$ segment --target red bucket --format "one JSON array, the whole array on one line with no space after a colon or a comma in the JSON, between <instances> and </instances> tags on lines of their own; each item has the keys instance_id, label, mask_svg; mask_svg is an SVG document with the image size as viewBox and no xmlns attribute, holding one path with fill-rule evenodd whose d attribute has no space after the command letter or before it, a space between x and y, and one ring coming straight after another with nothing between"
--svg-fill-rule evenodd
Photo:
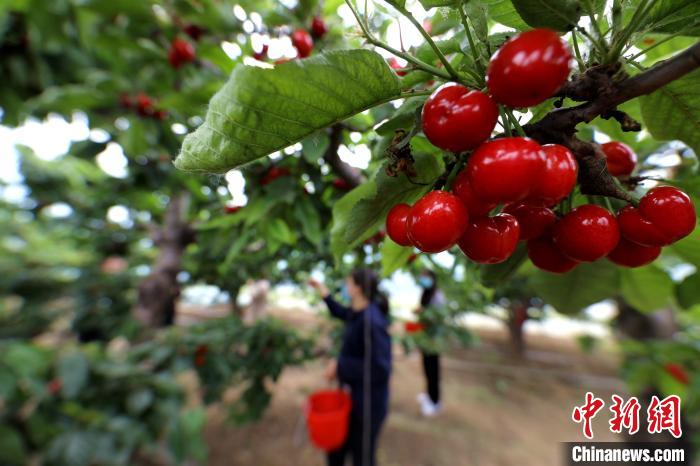
<instances>
[{"instance_id":1,"label":"red bucket","mask_svg":"<svg viewBox=\"0 0 700 466\"><path fill-rule=\"evenodd\" d=\"M348 432L349 417L351 408L351 399L348 393L341 390L326 390L313 393L307 401L306 412L307 425L310 438L315 446L324 451L332 451L342 446L346 439Z\"/></svg>"},{"instance_id":2,"label":"red bucket","mask_svg":"<svg viewBox=\"0 0 700 466\"><path fill-rule=\"evenodd\" d=\"M405 332L411 334L423 331L425 329L424 325L420 322L405 322Z\"/></svg>"}]
</instances>

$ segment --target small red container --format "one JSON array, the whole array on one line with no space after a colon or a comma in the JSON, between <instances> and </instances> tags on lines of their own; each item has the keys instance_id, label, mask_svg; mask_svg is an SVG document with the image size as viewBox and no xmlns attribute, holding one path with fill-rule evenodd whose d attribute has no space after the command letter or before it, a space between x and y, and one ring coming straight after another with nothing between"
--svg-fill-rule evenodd
<instances>
[{"instance_id":1,"label":"small red container","mask_svg":"<svg viewBox=\"0 0 700 466\"><path fill-rule=\"evenodd\" d=\"M308 399L306 409L306 417L309 436L313 444L318 448L327 452L335 450L342 446L347 438L350 412L352 403L349 394L341 390L325 390L313 393Z\"/></svg>"},{"instance_id":2,"label":"small red container","mask_svg":"<svg viewBox=\"0 0 700 466\"><path fill-rule=\"evenodd\" d=\"M406 322L405 325L405 332L411 334L416 333L424 330L425 328L424 324L423 324L419 322Z\"/></svg>"}]
</instances>

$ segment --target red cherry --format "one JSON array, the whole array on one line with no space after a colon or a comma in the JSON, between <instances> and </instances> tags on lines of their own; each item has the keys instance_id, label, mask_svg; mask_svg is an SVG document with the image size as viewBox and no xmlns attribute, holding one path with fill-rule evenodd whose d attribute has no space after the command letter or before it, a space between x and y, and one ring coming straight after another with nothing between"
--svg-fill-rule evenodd
<instances>
[{"instance_id":1,"label":"red cherry","mask_svg":"<svg viewBox=\"0 0 700 466\"><path fill-rule=\"evenodd\" d=\"M137 113L142 116L152 116L154 112L153 101L149 96L142 92L140 92L136 97L136 105Z\"/></svg>"},{"instance_id":2,"label":"red cherry","mask_svg":"<svg viewBox=\"0 0 700 466\"><path fill-rule=\"evenodd\" d=\"M513 215L518 222L520 229L520 240L530 240L541 236L547 232L551 226L555 224L557 220L555 213L551 209L541 206L535 206L522 203L508 205L504 208L503 212Z\"/></svg>"},{"instance_id":3,"label":"red cherry","mask_svg":"<svg viewBox=\"0 0 700 466\"><path fill-rule=\"evenodd\" d=\"M311 34L314 39L321 39L326 34L328 30L327 26L324 21L320 16L315 16L312 21L311 26Z\"/></svg>"},{"instance_id":4,"label":"red cherry","mask_svg":"<svg viewBox=\"0 0 700 466\"><path fill-rule=\"evenodd\" d=\"M654 261L661 254L661 247L655 246L650 247L639 245L622 237L615 249L608 254L608 259L612 262L618 265L632 268L646 265Z\"/></svg>"},{"instance_id":5,"label":"red cherry","mask_svg":"<svg viewBox=\"0 0 700 466\"><path fill-rule=\"evenodd\" d=\"M540 145L531 139L519 137L493 139L481 145L471 156L467 168L471 185L476 195L485 201L500 203L515 202L522 200L529 195L540 178L545 168L545 158Z\"/></svg>"},{"instance_id":6,"label":"red cherry","mask_svg":"<svg viewBox=\"0 0 700 466\"><path fill-rule=\"evenodd\" d=\"M465 231L468 225L469 216L467 210L459 199L452 194L444 191L431 191L412 206L408 219L408 235L412 243L423 252L437 253L448 249L453 246Z\"/></svg>"},{"instance_id":7,"label":"red cherry","mask_svg":"<svg viewBox=\"0 0 700 466\"><path fill-rule=\"evenodd\" d=\"M571 53L567 44L556 32L548 29L535 29L521 33L507 41L491 58L487 73L487 83L490 93L497 102L513 107L527 107L537 105L555 94L566 81L571 68Z\"/></svg>"},{"instance_id":8,"label":"red cherry","mask_svg":"<svg viewBox=\"0 0 700 466\"><path fill-rule=\"evenodd\" d=\"M534 185L533 192L528 199L536 200L543 203L548 206L554 206L571 193L576 183L578 172L578 166L575 158L572 152L564 146L554 144L542 145L542 149L545 155L545 168L540 178L538 183Z\"/></svg>"},{"instance_id":9,"label":"red cherry","mask_svg":"<svg viewBox=\"0 0 700 466\"><path fill-rule=\"evenodd\" d=\"M254 52L253 56L255 59L259 61L263 61L267 56L268 51L269 49L269 45L265 43L262 47L261 51L257 52Z\"/></svg>"},{"instance_id":10,"label":"red cherry","mask_svg":"<svg viewBox=\"0 0 700 466\"><path fill-rule=\"evenodd\" d=\"M670 244L666 234L641 215L639 209L632 206L626 206L618 212L617 219L621 234L625 239L644 246L662 246Z\"/></svg>"},{"instance_id":11,"label":"red cherry","mask_svg":"<svg viewBox=\"0 0 700 466\"><path fill-rule=\"evenodd\" d=\"M411 334L417 333L425 330L425 327L423 323L417 322L405 322L404 326L405 328L406 333Z\"/></svg>"},{"instance_id":12,"label":"red cherry","mask_svg":"<svg viewBox=\"0 0 700 466\"><path fill-rule=\"evenodd\" d=\"M639 209L641 216L649 221L657 228L665 234L669 243L675 242L688 235L694 230L696 222L696 212L690 197L684 192L674 187L668 186L661 186L652 189L640 200Z\"/></svg>"},{"instance_id":13,"label":"red cherry","mask_svg":"<svg viewBox=\"0 0 700 466\"><path fill-rule=\"evenodd\" d=\"M297 49L297 53L300 58L304 58L309 56L312 52L314 43L312 38L306 30L302 29L298 29L291 34L291 39L293 46Z\"/></svg>"},{"instance_id":14,"label":"red cherry","mask_svg":"<svg viewBox=\"0 0 700 466\"><path fill-rule=\"evenodd\" d=\"M534 265L539 268L548 272L562 274L568 272L577 266L577 262L565 256L555 245L550 234L546 234L538 238L528 241L528 256Z\"/></svg>"},{"instance_id":15,"label":"red cherry","mask_svg":"<svg viewBox=\"0 0 700 466\"><path fill-rule=\"evenodd\" d=\"M119 101L121 106L125 108L130 108L135 104L134 100L129 94L124 92L120 94L120 96Z\"/></svg>"},{"instance_id":16,"label":"red cherry","mask_svg":"<svg viewBox=\"0 0 700 466\"><path fill-rule=\"evenodd\" d=\"M176 38L171 43L170 49L168 53L168 58L170 63L173 68L179 68L182 64L194 61L196 55L194 46L189 42L180 38Z\"/></svg>"},{"instance_id":17,"label":"red cherry","mask_svg":"<svg viewBox=\"0 0 700 466\"><path fill-rule=\"evenodd\" d=\"M489 138L495 126L498 115L498 107L489 96L477 90L470 90L464 86L454 83L447 83L435 90L425 103L422 112L422 125L423 131L432 144L444 150L459 152L475 148Z\"/></svg>"},{"instance_id":18,"label":"red cherry","mask_svg":"<svg viewBox=\"0 0 700 466\"><path fill-rule=\"evenodd\" d=\"M341 178L335 178L332 183L333 187L339 190L346 191L352 190L353 186L345 180Z\"/></svg>"},{"instance_id":19,"label":"red cherry","mask_svg":"<svg viewBox=\"0 0 700 466\"><path fill-rule=\"evenodd\" d=\"M408 246L412 245L411 241L408 235L407 220L412 207L404 203L396 205L390 210L386 220L386 231L389 237L396 243L402 246Z\"/></svg>"},{"instance_id":20,"label":"red cherry","mask_svg":"<svg viewBox=\"0 0 700 466\"><path fill-rule=\"evenodd\" d=\"M456 176L452 189L453 193L461 200L467 209L471 218L475 218L487 216L497 205L496 203L485 203L475 195L468 178L468 172L465 168Z\"/></svg>"},{"instance_id":21,"label":"red cherry","mask_svg":"<svg viewBox=\"0 0 700 466\"><path fill-rule=\"evenodd\" d=\"M153 112L153 117L157 119L162 121L166 120L169 114L166 110L161 109Z\"/></svg>"},{"instance_id":22,"label":"red cherry","mask_svg":"<svg viewBox=\"0 0 700 466\"><path fill-rule=\"evenodd\" d=\"M684 367L679 364L669 362L664 365L664 370L679 382L684 385L689 385L690 381L690 377Z\"/></svg>"},{"instance_id":23,"label":"red cherry","mask_svg":"<svg viewBox=\"0 0 700 466\"><path fill-rule=\"evenodd\" d=\"M48 390L50 394L55 395L59 393L62 388L63 384L62 380L59 378L53 378L48 382L47 387Z\"/></svg>"},{"instance_id":24,"label":"red cherry","mask_svg":"<svg viewBox=\"0 0 700 466\"><path fill-rule=\"evenodd\" d=\"M261 185L267 185L271 183L275 180L281 177L289 176L291 172L288 168L284 167L271 167L261 181Z\"/></svg>"},{"instance_id":25,"label":"red cherry","mask_svg":"<svg viewBox=\"0 0 700 466\"><path fill-rule=\"evenodd\" d=\"M206 31L202 28L194 24L190 24L186 26L183 30L189 37L196 41L198 41L205 32Z\"/></svg>"},{"instance_id":26,"label":"red cherry","mask_svg":"<svg viewBox=\"0 0 700 466\"><path fill-rule=\"evenodd\" d=\"M637 157L633 150L627 145L623 143L614 141L600 145L606 157L607 167L610 174L614 176L629 176L633 171L637 162Z\"/></svg>"},{"instance_id":27,"label":"red cherry","mask_svg":"<svg viewBox=\"0 0 700 466\"><path fill-rule=\"evenodd\" d=\"M408 73L404 70L403 71L404 66L401 65L396 58L392 57L391 56L388 60L388 62L389 66L394 70L398 76L404 76Z\"/></svg>"},{"instance_id":28,"label":"red cherry","mask_svg":"<svg viewBox=\"0 0 700 466\"><path fill-rule=\"evenodd\" d=\"M514 216L507 214L501 214L491 217L477 219L471 223L464 234L459 240L459 246L466 256L477 263L492 264L503 262L511 256L516 248L520 232L518 222Z\"/></svg>"},{"instance_id":29,"label":"red cherry","mask_svg":"<svg viewBox=\"0 0 700 466\"><path fill-rule=\"evenodd\" d=\"M617 246L620 236L618 225L615 217L605 209L599 206L591 204L587 204L576 208L566 215L553 227L553 239L555 244L562 253L571 259L583 262L591 262L606 256Z\"/></svg>"},{"instance_id":30,"label":"red cherry","mask_svg":"<svg viewBox=\"0 0 700 466\"><path fill-rule=\"evenodd\" d=\"M241 210L242 208L242 206L236 206L226 205L224 209L225 209L225 213L229 214L233 214Z\"/></svg>"}]
</instances>

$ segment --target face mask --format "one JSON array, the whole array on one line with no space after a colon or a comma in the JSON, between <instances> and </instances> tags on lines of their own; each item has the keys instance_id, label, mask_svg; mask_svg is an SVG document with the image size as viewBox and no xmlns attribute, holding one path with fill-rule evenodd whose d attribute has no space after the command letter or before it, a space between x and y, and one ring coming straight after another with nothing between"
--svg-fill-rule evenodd
<instances>
[{"instance_id":1,"label":"face mask","mask_svg":"<svg viewBox=\"0 0 700 466\"><path fill-rule=\"evenodd\" d=\"M341 295L342 299L346 302L350 302L351 300L351 298L349 294L348 289L346 284L344 284L341 289Z\"/></svg>"},{"instance_id":2,"label":"face mask","mask_svg":"<svg viewBox=\"0 0 700 466\"><path fill-rule=\"evenodd\" d=\"M418 279L419 286L425 289L428 289L433 287L434 282L432 278L428 276L420 276Z\"/></svg>"}]
</instances>

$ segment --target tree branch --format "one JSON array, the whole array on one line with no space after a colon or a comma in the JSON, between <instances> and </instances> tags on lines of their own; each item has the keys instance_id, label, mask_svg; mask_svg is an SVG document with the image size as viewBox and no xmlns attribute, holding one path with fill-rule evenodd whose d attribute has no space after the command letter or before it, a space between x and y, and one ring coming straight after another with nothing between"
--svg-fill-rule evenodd
<instances>
[{"instance_id":1,"label":"tree branch","mask_svg":"<svg viewBox=\"0 0 700 466\"><path fill-rule=\"evenodd\" d=\"M600 195L617 198L631 202L633 198L620 187L606 169L605 156L597 144L583 141L576 137L576 126L583 122L587 123L599 116L613 117L621 121L626 130L634 130L636 122L615 108L619 105L636 97L648 94L700 67L700 41L679 54L635 76L614 82L615 68L595 68L591 71L568 83L558 95L588 101L578 106L552 111L539 121L527 125L523 128L526 134L542 144L553 143L560 144L572 150L579 164L579 181L583 194Z\"/></svg>"},{"instance_id":2,"label":"tree branch","mask_svg":"<svg viewBox=\"0 0 700 466\"><path fill-rule=\"evenodd\" d=\"M360 171L342 161L338 155L338 150L342 140L343 130L343 124L336 124L330 127L329 136L330 143L322 158L332 167L330 168L342 179L355 188L365 180Z\"/></svg>"}]
</instances>

